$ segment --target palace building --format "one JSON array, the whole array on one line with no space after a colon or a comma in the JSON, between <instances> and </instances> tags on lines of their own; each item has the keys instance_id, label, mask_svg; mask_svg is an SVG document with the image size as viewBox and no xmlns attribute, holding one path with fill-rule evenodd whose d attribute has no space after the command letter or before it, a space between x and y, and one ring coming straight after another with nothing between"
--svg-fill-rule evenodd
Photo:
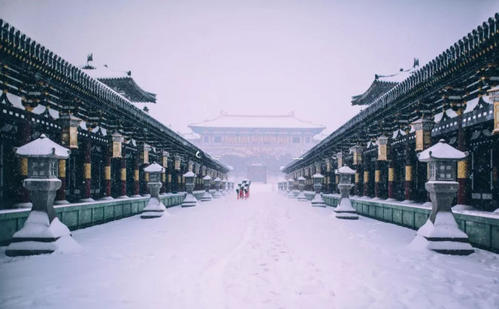
<instances>
[{"instance_id":1,"label":"palace building","mask_svg":"<svg viewBox=\"0 0 499 309\"><path fill-rule=\"evenodd\" d=\"M57 191L56 203L63 204L101 199L147 195L147 175L142 168L153 162L159 162L164 168L162 193L182 191L184 187L183 173L193 171L198 177L196 184L200 189L203 175L225 178L228 171L227 167L143 111L147 104L156 104L156 95L142 89L132 77L130 72L117 74L106 68L96 68L89 57L87 64L81 68L68 62L4 21L0 21L0 208L29 207L29 197L21 182L27 175L28 161L15 156L15 149L44 134L54 141L71 149L70 159L58 161L58 176L62 181L62 187Z\"/></svg>"},{"instance_id":2,"label":"palace building","mask_svg":"<svg viewBox=\"0 0 499 309\"><path fill-rule=\"evenodd\" d=\"M380 199L423 202L428 201L425 185L427 178L427 164L418 162L416 154L444 138L450 145L469 153L468 157L458 163L458 177L459 189L456 204L470 206L478 209L491 211L499 207L499 92L498 88L499 78L498 64L499 14L496 14L422 67L415 61L413 68L388 75L377 75L369 88L363 93L352 98L352 105L366 105L366 108L305 153L300 159L289 162L283 170L288 178L306 177L310 189L312 174L319 172L325 175L326 192L335 192L337 180L333 171L345 164L356 170L353 194Z\"/></svg>"},{"instance_id":3,"label":"palace building","mask_svg":"<svg viewBox=\"0 0 499 309\"><path fill-rule=\"evenodd\" d=\"M318 142L313 137L323 131L325 127L298 119L293 113L281 115L241 115L222 112L215 118L202 122L189 125L193 132L200 136L192 140L195 144L205 150L225 163L234 167L234 173L246 177L247 170L256 165L265 167L269 173L278 174L279 168Z\"/></svg>"}]
</instances>

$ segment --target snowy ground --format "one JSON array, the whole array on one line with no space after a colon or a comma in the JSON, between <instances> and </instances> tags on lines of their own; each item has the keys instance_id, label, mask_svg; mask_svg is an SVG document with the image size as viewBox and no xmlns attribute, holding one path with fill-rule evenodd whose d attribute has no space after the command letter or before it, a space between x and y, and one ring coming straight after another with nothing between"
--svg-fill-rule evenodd
<instances>
[{"instance_id":1,"label":"snowy ground","mask_svg":"<svg viewBox=\"0 0 499 309\"><path fill-rule=\"evenodd\" d=\"M237 201L233 195L191 208L169 208L170 216L159 219L142 220L137 216L73 232L73 236L83 248L81 252L69 254L56 254L23 258L8 258L0 251L0 308L431 308L499 308L499 255L480 250L468 257L445 256L433 253L412 251L407 246L414 237L415 231L362 217L357 221L344 221L333 218L331 208L312 208L309 204L291 200L265 187L253 186L251 200Z\"/></svg>"}]
</instances>

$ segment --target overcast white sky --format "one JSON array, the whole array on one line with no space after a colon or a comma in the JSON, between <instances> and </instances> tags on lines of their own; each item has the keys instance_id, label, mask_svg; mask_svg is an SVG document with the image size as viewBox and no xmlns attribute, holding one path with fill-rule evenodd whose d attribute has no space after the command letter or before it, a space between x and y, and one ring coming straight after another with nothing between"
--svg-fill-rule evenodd
<instances>
[{"instance_id":1,"label":"overcast white sky","mask_svg":"<svg viewBox=\"0 0 499 309\"><path fill-rule=\"evenodd\" d=\"M188 124L217 116L221 110L231 113L276 114L294 111L299 118L326 125L329 131L340 126L359 110L350 106L351 96L363 92L373 80L375 73L387 74L411 65L413 57L418 57L423 65L499 10L499 1L483 0L354 1L280 1L276 0L254 1L145 1L93 0L79 1L57 0L0 0L0 17L74 64L83 65L89 52L93 52L95 61L119 70L131 70L133 76L144 89L157 93L158 103L152 109L153 116L178 131L186 132Z\"/></svg>"}]
</instances>

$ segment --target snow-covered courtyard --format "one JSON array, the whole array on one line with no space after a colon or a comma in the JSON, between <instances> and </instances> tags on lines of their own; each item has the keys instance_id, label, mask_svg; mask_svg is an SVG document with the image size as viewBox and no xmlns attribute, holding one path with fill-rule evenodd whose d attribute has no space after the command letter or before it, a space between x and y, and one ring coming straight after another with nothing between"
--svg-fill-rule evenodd
<instances>
[{"instance_id":1,"label":"snow-covered courtyard","mask_svg":"<svg viewBox=\"0 0 499 309\"><path fill-rule=\"evenodd\" d=\"M168 209L169 214L157 219L144 220L137 216L73 232L73 238L83 247L78 252L27 257L8 258L0 251L0 308L431 308L499 308L499 255L481 250L469 256L448 256L426 251L415 251L407 246L414 239L415 231L363 217L356 221L335 219L330 208L316 208L305 202L289 199L269 186L255 185L250 199L238 201L231 195L190 208L175 207Z\"/></svg>"}]
</instances>

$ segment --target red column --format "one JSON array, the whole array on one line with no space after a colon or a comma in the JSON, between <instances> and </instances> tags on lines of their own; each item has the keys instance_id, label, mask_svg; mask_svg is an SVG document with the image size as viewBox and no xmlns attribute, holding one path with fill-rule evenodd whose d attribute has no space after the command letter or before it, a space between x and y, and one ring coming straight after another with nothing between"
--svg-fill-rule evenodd
<instances>
[{"instance_id":1,"label":"red column","mask_svg":"<svg viewBox=\"0 0 499 309\"><path fill-rule=\"evenodd\" d=\"M105 194L104 199L112 199L111 194L111 168L112 156L112 152L108 151L106 155L105 161L104 174L104 190Z\"/></svg>"},{"instance_id":2,"label":"red column","mask_svg":"<svg viewBox=\"0 0 499 309\"><path fill-rule=\"evenodd\" d=\"M92 142L88 141L84 143L84 167L83 171L84 181L83 196L83 200L88 201L92 200L91 195L91 143Z\"/></svg>"},{"instance_id":3,"label":"red column","mask_svg":"<svg viewBox=\"0 0 499 309\"><path fill-rule=\"evenodd\" d=\"M375 192L375 197L380 198L381 198L381 187L380 189L381 183L380 185L381 179L381 163L377 160L375 163L375 188L374 186Z\"/></svg>"},{"instance_id":4,"label":"red column","mask_svg":"<svg viewBox=\"0 0 499 309\"><path fill-rule=\"evenodd\" d=\"M126 162L125 155L124 153L122 154L121 163L120 175L121 185L121 196L126 198L127 194L126 173Z\"/></svg>"},{"instance_id":5,"label":"red column","mask_svg":"<svg viewBox=\"0 0 499 309\"><path fill-rule=\"evenodd\" d=\"M395 170L392 162L390 165L388 171L388 198L390 199L394 199L394 176Z\"/></svg>"},{"instance_id":6,"label":"red column","mask_svg":"<svg viewBox=\"0 0 499 309\"><path fill-rule=\"evenodd\" d=\"M56 199L55 204L64 204L69 203L66 199L65 191L66 189L66 160L59 160L58 167L59 174L59 178L61 181L61 187L57 190L56 195Z\"/></svg>"},{"instance_id":7,"label":"red column","mask_svg":"<svg viewBox=\"0 0 499 309\"><path fill-rule=\"evenodd\" d=\"M413 170L412 162L411 158L412 150L409 143L408 142L406 146L405 161L405 172L404 193L404 199L407 200L412 200L412 192Z\"/></svg>"},{"instance_id":8,"label":"red column","mask_svg":"<svg viewBox=\"0 0 499 309\"><path fill-rule=\"evenodd\" d=\"M457 204L466 205L470 204L468 198L470 190L469 191L468 170L468 162L469 158L458 162L457 179L458 185L457 200ZM462 110L460 115L458 117L458 143L457 148L462 151L466 151L466 140L465 131L462 125Z\"/></svg>"},{"instance_id":9,"label":"red column","mask_svg":"<svg viewBox=\"0 0 499 309\"><path fill-rule=\"evenodd\" d=\"M134 196L139 196L140 194L140 181L139 175L140 177L139 168L139 155L137 152L134 159L134 173L133 177L134 181Z\"/></svg>"},{"instance_id":10,"label":"red column","mask_svg":"<svg viewBox=\"0 0 499 309\"><path fill-rule=\"evenodd\" d=\"M13 206L19 208L27 208L31 207L30 199L28 190L22 185L23 181L28 175L28 158L19 158L19 164L20 178L18 190L17 197L18 202ZM29 121L25 121L22 126L19 136L19 147L27 143L31 140L31 136L32 130L31 125Z\"/></svg>"},{"instance_id":11,"label":"red column","mask_svg":"<svg viewBox=\"0 0 499 309\"><path fill-rule=\"evenodd\" d=\"M363 194L364 196L368 196L369 192L369 172L367 168L365 166L363 174Z\"/></svg>"}]
</instances>

